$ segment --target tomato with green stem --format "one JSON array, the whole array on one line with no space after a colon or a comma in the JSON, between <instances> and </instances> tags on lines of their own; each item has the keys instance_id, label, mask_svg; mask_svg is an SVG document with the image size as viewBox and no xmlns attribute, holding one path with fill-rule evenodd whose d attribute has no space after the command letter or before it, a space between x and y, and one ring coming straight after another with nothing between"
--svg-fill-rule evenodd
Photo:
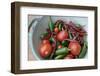
<instances>
[{"instance_id":1,"label":"tomato with green stem","mask_svg":"<svg viewBox=\"0 0 100 76\"><path fill-rule=\"evenodd\" d=\"M80 54L81 46L78 42L79 41L74 40L70 42L68 48L72 50L70 50L71 54L73 54L74 56L78 56Z\"/></svg>"},{"instance_id":2,"label":"tomato with green stem","mask_svg":"<svg viewBox=\"0 0 100 76\"><path fill-rule=\"evenodd\" d=\"M62 41L68 38L68 32L64 30L60 31L57 35L57 39L58 41Z\"/></svg>"}]
</instances>

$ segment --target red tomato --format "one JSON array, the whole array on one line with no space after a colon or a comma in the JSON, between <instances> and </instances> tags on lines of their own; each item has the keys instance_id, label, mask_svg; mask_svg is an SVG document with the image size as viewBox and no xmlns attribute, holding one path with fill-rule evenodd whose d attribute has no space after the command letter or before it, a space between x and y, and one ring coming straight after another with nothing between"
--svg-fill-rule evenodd
<instances>
[{"instance_id":1,"label":"red tomato","mask_svg":"<svg viewBox=\"0 0 100 76\"><path fill-rule=\"evenodd\" d=\"M52 52L52 47L50 43L45 43L47 44L42 44L39 51L41 56L44 58L48 57Z\"/></svg>"},{"instance_id":2,"label":"red tomato","mask_svg":"<svg viewBox=\"0 0 100 76\"><path fill-rule=\"evenodd\" d=\"M42 42L43 44L50 43L49 40L43 40Z\"/></svg>"},{"instance_id":3,"label":"red tomato","mask_svg":"<svg viewBox=\"0 0 100 76\"><path fill-rule=\"evenodd\" d=\"M59 45L58 48L62 48L62 45Z\"/></svg>"},{"instance_id":4,"label":"red tomato","mask_svg":"<svg viewBox=\"0 0 100 76\"><path fill-rule=\"evenodd\" d=\"M59 31L60 30L56 27L54 30L54 32L58 33Z\"/></svg>"},{"instance_id":5,"label":"red tomato","mask_svg":"<svg viewBox=\"0 0 100 76\"><path fill-rule=\"evenodd\" d=\"M74 57L72 54L68 54L67 57L66 55L64 59L73 59Z\"/></svg>"},{"instance_id":6,"label":"red tomato","mask_svg":"<svg viewBox=\"0 0 100 76\"><path fill-rule=\"evenodd\" d=\"M62 41L68 38L68 32L67 32L63 30L64 31L60 31L57 35L57 40Z\"/></svg>"},{"instance_id":7,"label":"red tomato","mask_svg":"<svg viewBox=\"0 0 100 76\"><path fill-rule=\"evenodd\" d=\"M79 55L81 48L80 44L76 41L71 41L69 44L68 48L71 49L71 53L76 56Z\"/></svg>"}]
</instances>

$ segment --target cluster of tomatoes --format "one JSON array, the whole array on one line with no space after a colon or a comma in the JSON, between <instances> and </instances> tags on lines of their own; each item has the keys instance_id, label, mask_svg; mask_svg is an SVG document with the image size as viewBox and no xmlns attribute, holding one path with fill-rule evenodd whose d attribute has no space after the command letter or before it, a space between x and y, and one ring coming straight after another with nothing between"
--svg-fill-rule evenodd
<instances>
[{"instance_id":1,"label":"cluster of tomatoes","mask_svg":"<svg viewBox=\"0 0 100 76\"><path fill-rule=\"evenodd\" d=\"M49 29L49 32L43 36L42 40L41 38L41 43L39 49L40 56L44 59L48 57L49 58L52 56L50 55L54 55L52 57L52 59L56 59L54 58L58 56L56 54L55 56L56 51L58 50L59 51L60 49L61 54L63 54L65 55L61 55L57 57L59 58L57 59L75 59L80 53L81 49L81 45L78 41L74 39L70 39L69 34L68 28L64 28L64 24L61 24L61 21L58 21L54 24L50 23L50 27L47 29ZM68 42L67 45L64 46L63 47L62 42L66 41ZM63 27L59 28L59 26L60 25ZM52 37L53 40L52 41L50 40ZM68 48L69 49L64 49L64 48ZM67 50L69 52L66 53ZM65 51L65 54L64 53L63 51ZM51 28L51 25L53 27ZM59 44L56 43L59 42ZM53 29L54 30L50 30L52 29Z\"/></svg>"}]
</instances>

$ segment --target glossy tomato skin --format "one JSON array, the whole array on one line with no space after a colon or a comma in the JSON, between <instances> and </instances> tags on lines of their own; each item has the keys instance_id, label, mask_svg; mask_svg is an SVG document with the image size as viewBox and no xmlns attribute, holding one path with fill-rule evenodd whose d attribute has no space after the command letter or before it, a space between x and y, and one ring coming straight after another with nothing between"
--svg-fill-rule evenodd
<instances>
[{"instance_id":1,"label":"glossy tomato skin","mask_svg":"<svg viewBox=\"0 0 100 76\"><path fill-rule=\"evenodd\" d=\"M57 33L59 32L59 29L56 27L55 26L54 32Z\"/></svg>"},{"instance_id":2,"label":"glossy tomato skin","mask_svg":"<svg viewBox=\"0 0 100 76\"><path fill-rule=\"evenodd\" d=\"M76 41L71 41L69 44L68 48L72 50L70 51L72 55L73 54L75 56L79 55L81 48L80 44Z\"/></svg>"},{"instance_id":3,"label":"glossy tomato skin","mask_svg":"<svg viewBox=\"0 0 100 76\"><path fill-rule=\"evenodd\" d=\"M57 40L62 41L68 38L68 32L63 30L64 31L60 31L57 35Z\"/></svg>"},{"instance_id":4,"label":"glossy tomato skin","mask_svg":"<svg viewBox=\"0 0 100 76\"><path fill-rule=\"evenodd\" d=\"M43 44L50 43L49 40L44 39L42 42Z\"/></svg>"},{"instance_id":5,"label":"glossy tomato skin","mask_svg":"<svg viewBox=\"0 0 100 76\"><path fill-rule=\"evenodd\" d=\"M44 58L48 57L52 52L52 47L50 43L44 43L46 44L42 44L39 50L40 54L41 57Z\"/></svg>"}]
</instances>

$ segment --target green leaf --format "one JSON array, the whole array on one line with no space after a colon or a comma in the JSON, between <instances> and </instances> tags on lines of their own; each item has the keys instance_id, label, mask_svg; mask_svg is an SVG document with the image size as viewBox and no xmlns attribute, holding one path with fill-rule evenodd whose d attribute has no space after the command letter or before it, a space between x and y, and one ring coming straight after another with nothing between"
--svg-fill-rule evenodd
<instances>
[{"instance_id":1,"label":"green leaf","mask_svg":"<svg viewBox=\"0 0 100 76\"><path fill-rule=\"evenodd\" d=\"M57 50L56 49L55 55L63 55L68 53L70 49L66 48L68 47L65 47L61 48Z\"/></svg>"},{"instance_id":2,"label":"green leaf","mask_svg":"<svg viewBox=\"0 0 100 76\"><path fill-rule=\"evenodd\" d=\"M62 29L62 26L60 22L59 24L59 31L63 30Z\"/></svg>"},{"instance_id":3,"label":"green leaf","mask_svg":"<svg viewBox=\"0 0 100 76\"><path fill-rule=\"evenodd\" d=\"M52 36L49 40L50 42L54 42L54 38Z\"/></svg>"},{"instance_id":4,"label":"green leaf","mask_svg":"<svg viewBox=\"0 0 100 76\"><path fill-rule=\"evenodd\" d=\"M57 47L61 44L59 43L61 42L57 41L56 46Z\"/></svg>"},{"instance_id":5,"label":"green leaf","mask_svg":"<svg viewBox=\"0 0 100 76\"><path fill-rule=\"evenodd\" d=\"M64 55L59 55L54 58L55 59L62 59L66 56Z\"/></svg>"},{"instance_id":6,"label":"green leaf","mask_svg":"<svg viewBox=\"0 0 100 76\"><path fill-rule=\"evenodd\" d=\"M79 58L84 58L86 54L88 49L88 45L86 41L85 41L83 45L83 47L79 55Z\"/></svg>"},{"instance_id":7,"label":"green leaf","mask_svg":"<svg viewBox=\"0 0 100 76\"><path fill-rule=\"evenodd\" d=\"M69 35L69 38L72 39L73 39L72 35L70 31L68 31Z\"/></svg>"},{"instance_id":8,"label":"green leaf","mask_svg":"<svg viewBox=\"0 0 100 76\"><path fill-rule=\"evenodd\" d=\"M48 32L44 32L46 33L42 33L40 36L41 39L48 35Z\"/></svg>"},{"instance_id":9,"label":"green leaf","mask_svg":"<svg viewBox=\"0 0 100 76\"><path fill-rule=\"evenodd\" d=\"M51 15L49 18L49 27L52 32L54 29L54 24L51 19Z\"/></svg>"},{"instance_id":10,"label":"green leaf","mask_svg":"<svg viewBox=\"0 0 100 76\"><path fill-rule=\"evenodd\" d=\"M68 41L62 41L62 46L68 46Z\"/></svg>"}]
</instances>

